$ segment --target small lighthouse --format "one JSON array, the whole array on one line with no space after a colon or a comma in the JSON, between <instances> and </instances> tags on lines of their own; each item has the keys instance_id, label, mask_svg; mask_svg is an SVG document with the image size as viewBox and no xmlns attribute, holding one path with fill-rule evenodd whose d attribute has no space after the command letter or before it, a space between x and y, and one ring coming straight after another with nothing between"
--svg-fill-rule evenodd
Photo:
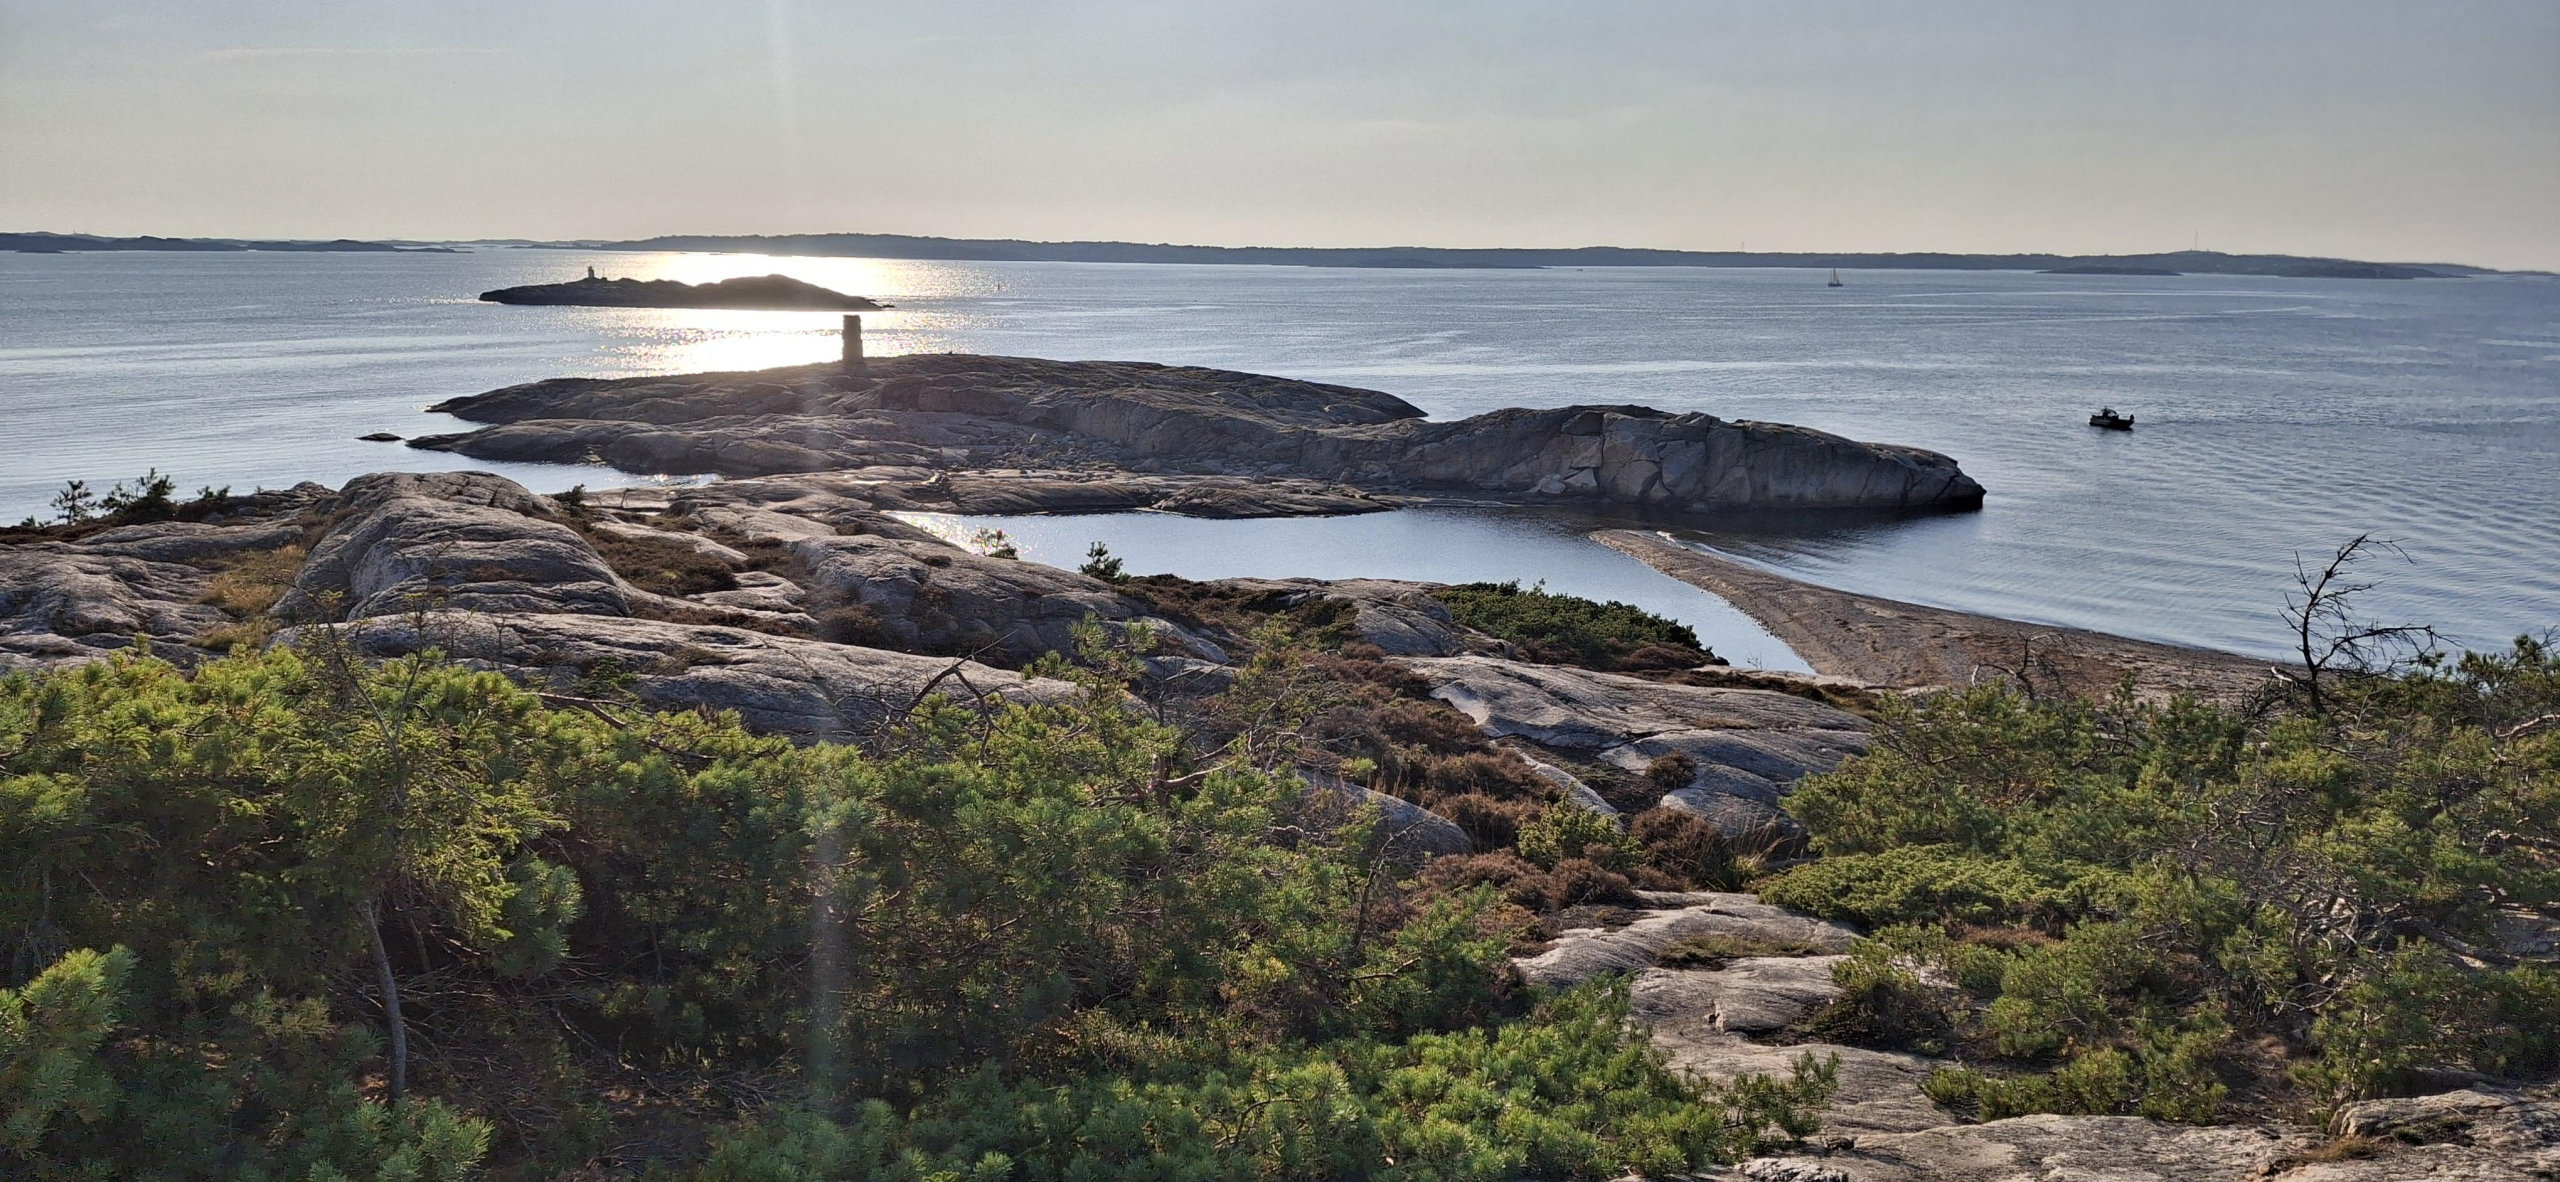
<instances>
[{"instance_id":1,"label":"small lighthouse","mask_svg":"<svg viewBox=\"0 0 2560 1182\"><path fill-rule=\"evenodd\" d=\"M842 368L849 373L859 373L865 370L861 330L861 319L859 315L848 314L843 316L842 337Z\"/></svg>"}]
</instances>

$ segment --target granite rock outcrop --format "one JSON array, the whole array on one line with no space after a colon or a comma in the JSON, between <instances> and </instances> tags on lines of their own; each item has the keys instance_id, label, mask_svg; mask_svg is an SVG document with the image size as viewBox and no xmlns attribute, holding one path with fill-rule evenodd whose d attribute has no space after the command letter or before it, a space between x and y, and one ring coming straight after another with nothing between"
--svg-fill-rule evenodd
<instances>
[{"instance_id":1,"label":"granite rock outcrop","mask_svg":"<svg viewBox=\"0 0 2560 1182\"><path fill-rule=\"evenodd\" d=\"M1665 755L1686 755L1695 767L1687 784L1666 791L1658 804L1697 815L1731 839L1752 835L1780 843L1792 838L1798 827L1777 805L1798 777L1835 768L1841 760L1865 750L1869 723L1832 706L1772 690L1696 686L1560 666L1529 664L1479 653L1441 658L1412 658L1402 662L1431 684L1431 694L1467 715L1495 738L1517 739L1640 774Z\"/></svg>"},{"instance_id":2,"label":"granite rock outcrop","mask_svg":"<svg viewBox=\"0 0 2560 1182\"><path fill-rule=\"evenodd\" d=\"M465 611L386 616L344 626L339 633L359 654L380 660L434 648L466 664L500 671L538 690L578 695L582 679L615 679L644 707L654 710L734 710L753 729L807 739L857 740L874 736L933 691L960 702L1053 701L1082 691L1070 683L1034 678L970 661L904 653L733 628L572 613ZM299 634L288 628L278 639L291 644Z\"/></svg>"}]
</instances>

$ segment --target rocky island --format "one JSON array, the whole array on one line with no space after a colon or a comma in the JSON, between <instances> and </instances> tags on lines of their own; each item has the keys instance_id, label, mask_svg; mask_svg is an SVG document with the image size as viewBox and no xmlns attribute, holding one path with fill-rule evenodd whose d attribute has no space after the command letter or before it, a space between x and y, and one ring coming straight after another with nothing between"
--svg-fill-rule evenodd
<instances>
[{"instance_id":1,"label":"rocky island","mask_svg":"<svg viewBox=\"0 0 2560 1182\"><path fill-rule=\"evenodd\" d=\"M1172 477L1186 490L1205 478L1248 481L1236 489L1329 487L1335 494L1297 511L1339 512L1433 497L1618 505L1678 512L1734 507L1916 511L1978 509L1984 490L1948 456L1915 448L1860 442L1800 427L1611 405L1502 410L1457 421L1430 421L1414 405L1380 391L1204 368L960 355L917 355L746 372L615 379L553 379L446 401L429 408L487 426L465 433L417 437L408 445L493 460L603 463L634 474L713 473L736 478L883 466L983 487L998 469L1121 486L1135 475ZM1072 509L1141 507L1088 488Z\"/></svg>"},{"instance_id":2,"label":"rocky island","mask_svg":"<svg viewBox=\"0 0 2560 1182\"><path fill-rule=\"evenodd\" d=\"M891 305L838 292L780 274L735 278L699 285L663 279L600 278L590 269L586 277L567 282L509 287L480 293L480 301L514 305L649 308L719 308L765 310L879 310Z\"/></svg>"}]
</instances>

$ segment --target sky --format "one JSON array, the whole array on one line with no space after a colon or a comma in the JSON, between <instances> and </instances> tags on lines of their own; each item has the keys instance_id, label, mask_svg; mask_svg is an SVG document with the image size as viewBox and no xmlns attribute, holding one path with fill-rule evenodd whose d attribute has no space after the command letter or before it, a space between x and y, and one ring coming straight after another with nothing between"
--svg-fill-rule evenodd
<instances>
[{"instance_id":1,"label":"sky","mask_svg":"<svg viewBox=\"0 0 2560 1182\"><path fill-rule=\"evenodd\" d=\"M1638 246L1702 249L2119 253L2188 248L2560 269L2560 0L2177 0L1864 0L1099 2L527 0L375 2L0 0L0 230L243 237L622 238L667 233L869 232L1251 245Z\"/></svg>"}]
</instances>

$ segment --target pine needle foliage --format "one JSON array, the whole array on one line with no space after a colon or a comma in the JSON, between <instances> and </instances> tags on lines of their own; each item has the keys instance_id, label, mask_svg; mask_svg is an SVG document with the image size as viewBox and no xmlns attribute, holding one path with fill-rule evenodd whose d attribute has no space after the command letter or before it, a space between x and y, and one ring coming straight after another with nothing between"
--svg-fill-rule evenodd
<instances>
[{"instance_id":1,"label":"pine needle foliage","mask_svg":"<svg viewBox=\"0 0 2560 1182\"><path fill-rule=\"evenodd\" d=\"M869 750L754 736L730 716L646 713L587 696L550 699L431 655L367 665L326 635L182 669L142 653L0 683L0 1176L452 1180L613 1172L720 1178L1614 1176L1726 1162L1803 1131L1828 1082L1819 1063L1790 1078L1705 1085L1675 1074L1627 1024L1625 995L1604 986L1541 1000L1511 984L1494 892L1409 893L1359 823L1329 835L1296 824L1301 782L1246 743L1203 757L1100 674L1080 699L983 711L934 698Z\"/></svg>"},{"instance_id":2,"label":"pine needle foliage","mask_svg":"<svg viewBox=\"0 0 2560 1182\"><path fill-rule=\"evenodd\" d=\"M1887 704L1872 750L1830 774L1808 778L1786 802L1824 856L1761 885L1764 899L1877 929L1837 973L1849 996L1823 1020L1834 1034L1966 1053L1979 1067L1940 1073L1932 1094L1990 1117L2034 1111L2133 1113L2204 1122L2242 1092L2258 1107L2316 1112L2463 1073L2539 1078L2560 1070L2560 960L2521 934L2560 925L2560 653L2528 636L2507 651L2425 661L2399 676L2335 680L2317 710L2228 710L2196 703L2037 701L1998 686ZM2281 1048L2283 1055L2242 1056L2243 1045Z\"/></svg>"}]
</instances>

